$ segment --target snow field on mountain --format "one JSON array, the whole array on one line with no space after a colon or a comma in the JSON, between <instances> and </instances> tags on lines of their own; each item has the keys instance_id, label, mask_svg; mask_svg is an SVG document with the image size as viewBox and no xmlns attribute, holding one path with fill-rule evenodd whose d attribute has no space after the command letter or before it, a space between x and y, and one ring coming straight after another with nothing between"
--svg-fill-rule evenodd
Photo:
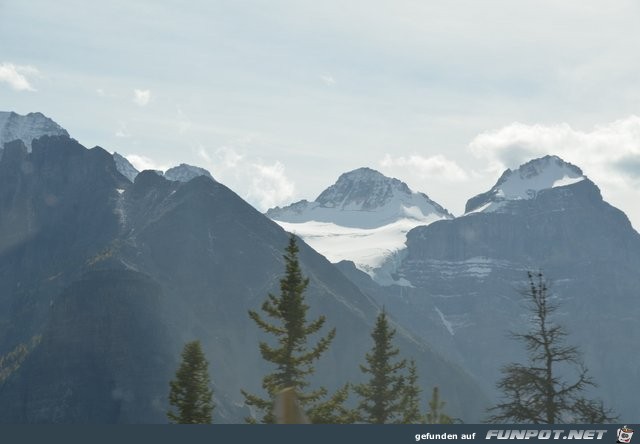
<instances>
[{"instance_id":1,"label":"snow field on mountain","mask_svg":"<svg viewBox=\"0 0 640 444\"><path fill-rule=\"evenodd\" d=\"M315 202L308 203L302 211L289 211L281 213L273 217L274 220L292 223L304 223L308 222L331 223L344 227L367 229L380 228L396 222L399 218L413 221L413 226L428 224L436 220L444 218L441 214L436 213L436 209L428 203L419 201L413 196L409 199L404 199L396 195L380 207L373 210L363 210L353 203L346 205L342 208L325 207Z\"/></svg>"},{"instance_id":2,"label":"snow field on mountain","mask_svg":"<svg viewBox=\"0 0 640 444\"><path fill-rule=\"evenodd\" d=\"M432 214L430 218L424 218L420 223L412 219L402 219L381 227L371 229L347 227L328 222L320 222L312 221L301 223L295 223L276 221L284 229L301 237L313 248L327 258L330 262L335 263L345 260L353 261L357 268L365 272L377 280L384 280L388 273L376 273L390 258L401 250L405 248L406 233L416 226L430 223L443 218L439 215Z\"/></svg>"}]
</instances>

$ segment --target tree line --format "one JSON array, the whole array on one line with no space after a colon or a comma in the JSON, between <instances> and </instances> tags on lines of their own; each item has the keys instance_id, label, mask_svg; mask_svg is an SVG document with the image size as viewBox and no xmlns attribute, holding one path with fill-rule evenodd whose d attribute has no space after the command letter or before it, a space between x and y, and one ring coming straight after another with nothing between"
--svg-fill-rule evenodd
<instances>
[{"instance_id":1,"label":"tree line","mask_svg":"<svg viewBox=\"0 0 640 444\"><path fill-rule=\"evenodd\" d=\"M423 413L420 407L421 390L415 361L400 358L400 350L392 343L397 330L392 328L384 309L379 313L371 333L373 346L365 355L360 368L365 377L365 383L346 384L331 394L324 387L309 389L309 378L314 372L313 365L330 346L336 335L335 329L331 329L313 344L309 344L309 336L320 333L327 319L323 316L307 321L308 306L305 302L304 293L309 283L300 270L296 240L292 234L284 254L285 272L280 282L280 295L269 294L261 307L262 313L249 310L249 315L258 327L276 340L275 346L261 341L258 347L263 359L274 365L274 371L264 376L262 382L265 397L242 390L245 403L259 413L259 417L246 417L248 423L266 423L287 422L278 403L285 389L293 393L296 411L303 413L295 420L312 423L445 424L455 421L444 410L445 402L441 400L438 387L433 387L427 411ZM548 319L557 307L549 301L547 284L542 274L528 273L529 286L524 293L534 320L532 330L524 334L514 333L514 338L524 342L529 358L527 365L513 363L502 368L503 377L497 384L503 396L503 400L489 410L488 422L537 423L583 422L600 423L614 421L615 417L602 403L580 396L584 389L595 384L580 360L578 349L564 344L565 330ZM207 362L198 340L186 344L182 353L182 361L174 379L170 383L169 401L171 408L167 415L170 422L184 424L211 423L214 407ZM576 365L579 369L576 381L568 382L557 376L557 366L562 365ZM347 406L350 394L356 395L355 407Z\"/></svg>"}]
</instances>

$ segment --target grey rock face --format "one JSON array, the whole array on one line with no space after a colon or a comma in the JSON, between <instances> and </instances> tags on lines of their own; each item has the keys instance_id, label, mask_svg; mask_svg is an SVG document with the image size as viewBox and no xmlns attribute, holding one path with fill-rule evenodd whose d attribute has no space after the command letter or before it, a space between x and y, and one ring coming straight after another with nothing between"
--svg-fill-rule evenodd
<instances>
[{"instance_id":1,"label":"grey rock face","mask_svg":"<svg viewBox=\"0 0 640 444\"><path fill-rule=\"evenodd\" d=\"M443 353L455 349L447 356L472 372L488 391L499 378L501 366L525 358L521 345L508 338L508 331L525 332L528 326L528 315L523 309L521 291L525 283L527 270L542 270L553 283L552 290L560 308L555 319L570 331L568 343L578 346L584 353L585 362L599 386L592 394L602 397L607 405L613 407L624 421L640 415L634 393L627 388L640 378L640 357L630 353L640 337L640 309L637 302L640 285L640 236L632 227L624 213L604 202L598 189L590 180L585 179L572 184L538 191L531 198L508 201L500 211L474 213L451 220L438 221L426 227L415 228L407 235L407 253L398 272L414 286L402 293L392 288L376 297L403 324L423 337L434 338L433 345ZM487 193L477 202L468 204L468 208L475 208L492 195Z\"/></svg>"},{"instance_id":2,"label":"grey rock face","mask_svg":"<svg viewBox=\"0 0 640 444\"><path fill-rule=\"evenodd\" d=\"M0 153L5 143L13 141L18 139L23 141L30 152L33 139L46 135L61 136L69 136L66 130L49 118L40 113L30 113L24 116L18 114L14 112L4 112L0 111Z\"/></svg>"},{"instance_id":3,"label":"grey rock face","mask_svg":"<svg viewBox=\"0 0 640 444\"><path fill-rule=\"evenodd\" d=\"M388 200L392 198L394 189L397 189L404 193L409 194L411 193L407 185L396 179L389 178L376 171L369 168L361 168L342 174L336 183L325 190L319 195L316 201L322 205L328 207L346 207L350 205L358 205L364 210L370 210L383 206Z\"/></svg>"},{"instance_id":4,"label":"grey rock face","mask_svg":"<svg viewBox=\"0 0 640 444\"><path fill-rule=\"evenodd\" d=\"M178 166L169 169L165 172L154 170L158 175L162 176L171 181L187 182L199 176L204 176L214 180L210 173L206 169L182 163ZM126 177L133 183L139 172L125 157L117 153L113 153L113 157L117 167L118 171Z\"/></svg>"},{"instance_id":5,"label":"grey rock face","mask_svg":"<svg viewBox=\"0 0 640 444\"><path fill-rule=\"evenodd\" d=\"M139 172L125 157L115 152L113 156L114 161L119 172L126 177L129 181L133 183L135 179Z\"/></svg>"},{"instance_id":6,"label":"grey rock face","mask_svg":"<svg viewBox=\"0 0 640 444\"><path fill-rule=\"evenodd\" d=\"M48 310L47 322L41 329L42 341L5 389L1 406L2 422L23 423L125 423L158 422L163 414L166 403L165 387L168 379L172 377L168 364L175 360L167 346L171 339L168 335L170 325L160 312L162 289L148 277L132 271L116 270L87 272L57 295ZM12 407L4 401L19 396L22 400Z\"/></svg>"}]
</instances>

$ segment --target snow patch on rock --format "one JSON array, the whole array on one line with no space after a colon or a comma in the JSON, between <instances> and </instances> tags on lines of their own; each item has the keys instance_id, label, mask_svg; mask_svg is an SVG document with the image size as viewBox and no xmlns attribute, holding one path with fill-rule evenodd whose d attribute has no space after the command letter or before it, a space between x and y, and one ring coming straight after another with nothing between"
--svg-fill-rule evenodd
<instances>
[{"instance_id":1,"label":"snow patch on rock","mask_svg":"<svg viewBox=\"0 0 640 444\"><path fill-rule=\"evenodd\" d=\"M529 161L515 170L506 170L495 185L487 192L474 197L467 202L465 215L482 212L491 212L504 209L504 202L532 199L536 197L539 192L543 190L573 185L586 179L582 171L576 166L566 162L556 156L545 156L545 157Z\"/></svg>"}]
</instances>

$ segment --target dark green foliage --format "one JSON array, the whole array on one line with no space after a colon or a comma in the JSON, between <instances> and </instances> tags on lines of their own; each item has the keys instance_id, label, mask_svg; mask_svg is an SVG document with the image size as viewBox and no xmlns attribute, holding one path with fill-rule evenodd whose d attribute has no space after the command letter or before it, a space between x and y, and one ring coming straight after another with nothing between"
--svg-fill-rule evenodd
<instances>
[{"instance_id":1,"label":"dark green foliage","mask_svg":"<svg viewBox=\"0 0 640 444\"><path fill-rule=\"evenodd\" d=\"M406 377L406 383L404 389L402 401L402 418L401 422L404 424L417 424L422 423L423 418L420 412L420 408L419 406L421 390L418 384L418 376L415 362L413 359L409 361L408 370L408 374Z\"/></svg>"},{"instance_id":2,"label":"dark green foliage","mask_svg":"<svg viewBox=\"0 0 640 444\"><path fill-rule=\"evenodd\" d=\"M182 354L182 362L176 374L175 379L170 382L169 402L176 409L167 413L170 422L178 424L211 424L214 405L212 401L212 393L208 371L208 363L201 348L199 340L185 344Z\"/></svg>"},{"instance_id":3,"label":"dark green foliage","mask_svg":"<svg viewBox=\"0 0 640 444\"><path fill-rule=\"evenodd\" d=\"M313 407L308 413L310 419L313 424L348 424L356 422L358 418L358 414L355 410L349 409L344 406L349 394L350 385L346 384L327 400Z\"/></svg>"},{"instance_id":4,"label":"dark green foliage","mask_svg":"<svg viewBox=\"0 0 640 444\"><path fill-rule=\"evenodd\" d=\"M432 392L432 397L428 404L429 410L425 416L425 423L430 424L452 424L453 422L452 418L446 414L442 412L442 411L445 406L445 402L440 400L439 393L439 388L435 386Z\"/></svg>"},{"instance_id":5,"label":"dark green foliage","mask_svg":"<svg viewBox=\"0 0 640 444\"><path fill-rule=\"evenodd\" d=\"M529 271L528 276L529 285L524 293L534 324L530 332L522 334L513 334L514 338L524 343L529 357L527 365L512 363L503 368L503 378L496 384L503 394L504 401L491 409L495 414L489 418L489 422L502 423L604 423L616 420L611 411L605 409L601 402L586 399L580 395L588 386L596 386L580 359L580 354L577 347L563 344L567 334L563 327L552 322L549 318L557 310L558 306L550 302L548 285L541 272L535 275ZM576 375L574 382L566 382L557 375L560 367L573 368Z\"/></svg>"},{"instance_id":6,"label":"dark green foliage","mask_svg":"<svg viewBox=\"0 0 640 444\"><path fill-rule=\"evenodd\" d=\"M395 334L395 329L390 329L385 311L378 315L372 335L374 345L372 349L365 357L367 365L360 365L361 371L370 376L369 381L355 386L355 391L361 399L358 406L359 418L362 422L380 424L401 422L403 414L403 398L405 383L405 379L402 373L406 366L406 360L400 360L396 362L392 361L399 353L398 349L393 347L392 340Z\"/></svg>"},{"instance_id":7,"label":"dark green foliage","mask_svg":"<svg viewBox=\"0 0 640 444\"><path fill-rule=\"evenodd\" d=\"M262 357L276 366L276 371L263 377L262 387L268 395L267 399L242 391L247 404L263 412L262 423L274 423L273 400L277 392L285 388L293 388L296 392L299 404L304 409L311 420L320 422L335 421L337 413L330 413L333 409L342 410L341 404L349 391L345 387L324 403L319 402L328 393L324 388L308 391L308 378L314 371L312 364L326 351L335 336L335 329L331 330L312 347L308 346L308 337L319 332L325 323L325 316L320 316L315 320L307 322L306 316L309 307L304 303L304 293L309 283L309 279L303 277L297 258L298 250L295 237L291 235L284 257L286 266L285 275L280 281L280 296L269 294L262 306L262 311L275 322L269 322L255 311L249 311L249 316L264 331L276 337L279 341L275 347L262 341L259 346ZM253 422L253 418L247 418L248 422Z\"/></svg>"}]
</instances>

